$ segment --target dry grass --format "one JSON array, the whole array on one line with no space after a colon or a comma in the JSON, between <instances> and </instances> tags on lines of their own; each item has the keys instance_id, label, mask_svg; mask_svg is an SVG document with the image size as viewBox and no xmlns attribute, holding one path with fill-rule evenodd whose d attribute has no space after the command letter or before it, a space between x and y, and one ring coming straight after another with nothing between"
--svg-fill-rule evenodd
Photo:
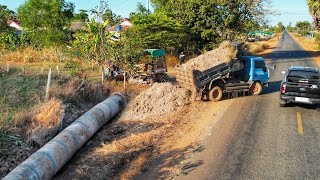
<instances>
[{"instance_id":1,"label":"dry grass","mask_svg":"<svg viewBox=\"0 0 320 180\"><path fill-rule=\"evenodd\" d=\"M157 132L155 131L152 131L145 133L131 134L128 136L124 138L117 140L113 141L112 143L106 144L102 144L102 147L97 149L96 150L94 154L105 156L106 156L113 153L126 152L132 152L140 150L150 145Z\"/></svg>"},{"instance_id":2,"label":"dry grass","mask_svg":"<svg viewBox=\"0 0 320 180\"><path fill-rule=\"evenodd\" d=\"M310 56L315 60L318 65L320 65L320 53L318 49L319 49L319 45L316 43L314 39L310 39L303 37L302 37L296 33L290 33L290 34L300 45L304 49L309 52Z\"/></svg>"},{"instance_id":3,"label":"dry grass","mask_svg":"<svg viewBox=\"0 0 320 180\"><path fill-rule=\"evenodd\" d=\"M132 161L127 169L129 170L124 172L123 172L120 177L120 180L125 180L132 179L141 173L141 170L147 161L147 157L146 159L147 153L144 153Z\"/></svg>"},{"instance_id":4,"label":"dry grass","mask_svg":"<svg viewBox=\"0 0 320 180\"><path fill-rule=\"evenodd\" d=\"M51 99L51 100L38 106L34 111L34 117L32 123L34 123L34 125L48 127L54 127L60 124L61 118L63 116L64 112L62 101L57 99Z\"/></svg>"},{"instance_id":5,"label":"dry grass","mask_svg":"<svg viewBox=\"0 0 320 180\"><path fill-rule=\"evenodd\" d=\"M11 52L4 52L3 55L3 61L9 61L26 63L43 62L59 62L61 58L61 54L56 51L52 49L44 49L40 51L36 50L35 51L32 47L28 47L26 48L22 48L18 50Z\"/></svg>"},{"instance_id":6,"label":"dry grass","mask_svg":"<svg viewBox=\"0 0 320 180\"><path fill-rule=\"evenodd\" d=\"M274 37L266 41L264 41L248 42L244 45L248 48L250 54L257 55L270 53L275 46L276 46L278 42L278 38L279 36L277 33Z\"/></svg>"},{"instance_id":7,"label":"dry grass","mask_svg":"<svg viewBox=\"0 0 320 180\"><path fill-rule=\"evenodd\" d=\"M178 57L177 57L173 55L170 54L166 55L166 61L167 67L174 67L179 64L179 60Z\"/></svg>"}]
</instances>

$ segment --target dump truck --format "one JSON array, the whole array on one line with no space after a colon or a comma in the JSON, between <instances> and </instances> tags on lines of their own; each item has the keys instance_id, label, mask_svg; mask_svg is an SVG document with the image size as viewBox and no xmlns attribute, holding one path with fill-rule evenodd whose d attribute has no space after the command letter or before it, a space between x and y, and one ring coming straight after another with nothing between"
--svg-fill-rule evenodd
<instances>
[{"instance_id":1,"label":"dump truck","mask_svg":"<svg viewBox=\"0 0 320 180\"><path fill-rule=\"evenodd\" d=\"M222 63L216 66L207 69L203 71L195 70L187 70L180 66L176 66L176 79L179 84L183 87L189 89L192 93L195 100L206 99L213 101L219 101L223 98L223 94L227 94L229 98L234 97L249 95L259 95L262 91L264 86L268 86L269 74L269 70L264 59L260 57L254 56L239 56L237 60L233 60L227 63Z\"/></svg>"}]
</instances>

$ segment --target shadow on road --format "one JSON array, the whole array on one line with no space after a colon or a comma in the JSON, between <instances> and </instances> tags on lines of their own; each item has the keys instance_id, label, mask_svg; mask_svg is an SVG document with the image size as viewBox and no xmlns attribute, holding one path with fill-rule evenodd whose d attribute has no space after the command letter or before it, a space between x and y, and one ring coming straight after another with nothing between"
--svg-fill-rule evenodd
<instances>
[{"instance_id":1,"label":"shadow on road","mask_svg":"<svg viewBox=\"0 0 320 180\"><path fill-rule=\"evenodd\" d=\"M312 58L318 57L320 56L320 52L311 51L297 50L295 51L274 51L269 53L261 54L259 55L261 56L269 58L274 60L275 61L279 61L283 62L282 60L286 59L295 60L299 60L304 59L307 61L313 61ZM284 63L288 62L289 61L284 61ZM311 59L308 59L309 58Z\"/></svg>"},{"instance_id":2,"label":"shadow on road","mask_svg":"<svg viewBox=\"0 0 320 180\"><path fill-rule=\"evenodd\" d=\"M265 88L264 89L262 93L263 94L269 94L277 92L281 91L280 90L281 81L272 81L274 82L269 82L269 87Z\"/></svg>"},{"instance_id":3,"label":"shadow on road","mask_svg":"<svg viewBox=\"0 0 320 180\"><path fill-rule=\"evenodd\" d=\"M289 103L288 105L287 103L285 107L298 107L306 109L315 110L319 110L319 108L315 105L301 104L293 103Z\"/></svg>"},{"instance_id":4,"label":"shadow on road","mask_svg":"<svg viewBox=\"0 0 320 180\"><path fill-rule=\"evenodd\" d=\"M195 145L191 145L184 148L178 149L162 154L158 157L156 159L152 160L150 164L146 166L151 170L147 171L134 179L171 179L171 178L181 174L187 175L188 174L204 163L202 160L194 161L194 162L189 159L193 155L191 154L202 152L205 148L201 145L197 144Z\"/></svg>"}]
</instances>

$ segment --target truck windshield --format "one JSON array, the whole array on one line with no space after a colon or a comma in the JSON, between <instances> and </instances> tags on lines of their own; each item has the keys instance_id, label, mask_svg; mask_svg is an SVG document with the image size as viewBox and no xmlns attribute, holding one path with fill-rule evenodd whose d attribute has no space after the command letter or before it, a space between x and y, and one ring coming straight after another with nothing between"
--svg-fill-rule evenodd
<instances>
[{"instance_id":1,"label":"truck windshield","mask_svg":"<svg viewBox=\"0 0 320 180\"><path fill-rule=\"evenodd\" d=\"M319 73L312 71L305 71L293 70L289 72L288 77L288 81L291 82L298 82L302 80L315 81L319 81Z\"/></svg>"},{"instance_id":2,"label":"truck windshield","mask_svg":"<svg viewBox=\"0 0 320 180\"><path fill-rule=\"evenodd\" d=\"M267 70L265 62L261 60L257 60L259 61L255 61L255 68L259 68L263 69L264 72L268 71Z\"/></svg>"}]
</instances>

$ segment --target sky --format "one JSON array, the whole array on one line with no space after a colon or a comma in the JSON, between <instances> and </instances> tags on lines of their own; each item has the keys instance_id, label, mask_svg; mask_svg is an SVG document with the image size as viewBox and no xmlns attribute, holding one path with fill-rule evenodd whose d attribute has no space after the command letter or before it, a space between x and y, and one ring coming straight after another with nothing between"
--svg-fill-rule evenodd
<instances>
[{"instance_id":1,"label":"sky","mask_svg":"<svg viewBox=\"0 0 320 180\"><path fill-rule=\"evenodd\" d=\"M271 0L271 4L269 4L270 9L276 14L268 17L270 25L276 25L280 21L286 26L291 22L293 26L298 21L308 21L312 22L312 19L309 13L307 4L305 0ZM120 15L123 17L129 17L130 12L134 12L136 9L138 1L145 5L147 4L147 0L108 0L109 6L115 14ZM89 10L99 5L100 0L66 0L66 1L75 3L77 13L80 8L81 9ZM0 4L8 6L9 9L16 11L18 6L24 3L24 0L0 0Z\"/></svg>"},{"instance_id":2,"label":"sky","mask_svg":"<svg viewBox=\"0 0 320 180\"><path fill-rule=\"evenodd\" d=\"M297 21L308 21L312 22L313 21L311 16L309 13L308 6L306 2L306 0L272 0L271 5L270 5L272 10L277 14L270 17L270 21L271 25L275 25L280 21L286 26L291 22L293 26L295 25Z\"/></svg>"}]
</instances>

